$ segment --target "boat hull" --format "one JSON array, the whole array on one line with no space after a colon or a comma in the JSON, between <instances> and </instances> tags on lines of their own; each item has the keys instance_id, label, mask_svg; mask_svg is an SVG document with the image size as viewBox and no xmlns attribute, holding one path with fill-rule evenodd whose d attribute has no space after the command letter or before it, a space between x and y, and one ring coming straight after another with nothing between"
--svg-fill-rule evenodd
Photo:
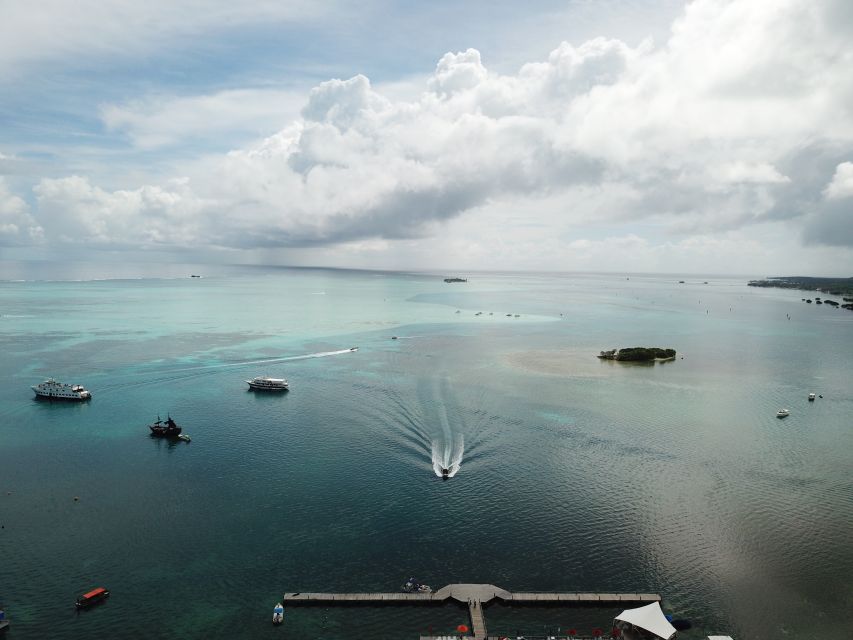
<instances>
[{"instance_id":1,"label":"boat hull","mask_svg":"<svg viewBox=\"0 0 853 640\"><path fill-rule=\"evenodd\" d=\"M75 605L77 609L87 609L105 601L109 597L110 593L108 590L104 590L104 591L96 595L89 597L82 596L76 600Z\"/></svg>"},{"instance_id":2,"label":"boat hull","mask_svg":"<svg viewBox=\"0 0 853 640\"><path fill-rule=\"evenodd\" d=\"M272 386L259 384L255 384L251 382L247 382L249 390L258 391L266 391L279 392L288 391L289 387L287 385L279 386Z\"/></svg>"},{"instance_id":3,"label":"boat hull","mask_svg":"<svg viewBox=\"0 0 853 640\"><path fill-rule=\"evenodd\" d=\"M91 393L87 392L85 394L70 396L42 392L34 389L35 398L41 400L57 401L80 402L84 402L92 399Z\"/></svg>"}]
</instances>

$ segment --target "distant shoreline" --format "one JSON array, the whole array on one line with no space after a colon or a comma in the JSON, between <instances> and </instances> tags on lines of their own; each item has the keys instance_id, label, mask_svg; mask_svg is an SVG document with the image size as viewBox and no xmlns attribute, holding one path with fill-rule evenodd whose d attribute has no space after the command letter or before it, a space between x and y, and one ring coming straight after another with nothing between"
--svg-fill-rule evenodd
<instances>
[{"instance_id":1,"label":"distant shoreline","mask_svg":"<svg viewBox=\"0 0 853 640\"><path fill-rule=\"evenodd\" d=\"M748 286L757 287L794 289L823 292L839 296L853 296L853 278L834 278L814 277L789 276L785 277L774 277L761 280L753 280L748 282Z\"/></svg>"}]
</instances>

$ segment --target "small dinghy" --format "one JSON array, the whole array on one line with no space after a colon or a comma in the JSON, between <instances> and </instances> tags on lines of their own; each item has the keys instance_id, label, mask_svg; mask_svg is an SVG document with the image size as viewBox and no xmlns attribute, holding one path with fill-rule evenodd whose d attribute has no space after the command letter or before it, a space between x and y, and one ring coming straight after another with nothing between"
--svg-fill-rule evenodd
<instances>
[{"instance_id":1,"label":"small dinghy","mask_svg":"<svg viewBox=\"0 0 853 640\"><path fill-rule=\"evenodd\" d=\"M279 625L283 623L284 609L282 604L278 603L274 608L273 614L272 621L274 625Z\"/></svg>"}]
</instances>

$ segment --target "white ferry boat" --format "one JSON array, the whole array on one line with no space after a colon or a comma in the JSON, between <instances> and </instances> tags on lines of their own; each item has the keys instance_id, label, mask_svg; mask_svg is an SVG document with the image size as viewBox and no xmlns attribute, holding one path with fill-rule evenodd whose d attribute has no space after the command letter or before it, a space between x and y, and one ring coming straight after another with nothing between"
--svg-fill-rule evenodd
<instances>
[{"instance_id":1,"label":"white ferry boat","mask_svg":"<svg viewBox=\"0 0 853 640\"><path fill-rule=\"evenodd\" d=\"M288 383L286 379L271 378L266 376L261 376L246 381L250 388L256 390L264 390L277 391L288 390Z\"/></svg>"},{"instance_id":2,"label":"white ferry boat","mask_svg":"<svg viewBox=\"0 0 853 640\"><path fill-rule=\"evenodd\" d=\"M81 385L71 385L58 382L51 378L41 383L31 387L37 396L45 398L54 399L82 401L91 399L91 393Z\"/></svg>"}]
</instances>

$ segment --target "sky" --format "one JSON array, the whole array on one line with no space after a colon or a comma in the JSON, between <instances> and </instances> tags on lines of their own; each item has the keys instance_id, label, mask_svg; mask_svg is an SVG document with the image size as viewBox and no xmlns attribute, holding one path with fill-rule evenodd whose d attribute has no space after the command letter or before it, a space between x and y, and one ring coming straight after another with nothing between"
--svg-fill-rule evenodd
<instances>
[{"instance_id":1,"label":"sky","mask_svg":"<svg viewBox=\"0 0 853 640\"><path fill-rule=\"evenodd\" d=\"M853 276L853 2L845 0L579 0L445 2L226 0L0 0L0 258L23 260L177 261L393 269L590 271Z\"/></svg>"}]
</instances>

